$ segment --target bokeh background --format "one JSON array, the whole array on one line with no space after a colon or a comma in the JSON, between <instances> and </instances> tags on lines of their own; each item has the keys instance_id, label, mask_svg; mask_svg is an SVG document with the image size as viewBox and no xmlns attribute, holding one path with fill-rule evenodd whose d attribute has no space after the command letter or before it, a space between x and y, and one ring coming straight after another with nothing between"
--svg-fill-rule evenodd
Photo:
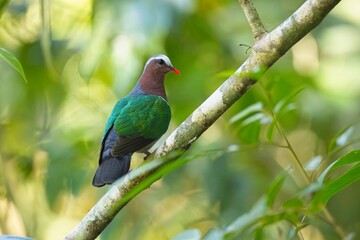
<instances>
[{"instance_id":1,"label":"bokeh background","mask_svg":"<svg viewBox=\"0 0 360 240\"><path fill-rule=\"evenodd\" d=\"M101 1L81 0L15 0L1 1L0 46L15 55L23 66L27 79L27 84L16 71L0 58L0 234L11 234L42 239L62 239L82 218L107 190L92 187L91 180L98 163L98 154L103 128L114 103L129 92L136 82L148 57L158 53L166 53L183 75L169 74L166 81L167 92L173 115L169 131L173 130L223 82L248 57L247 48L238 44L252 45L252 35L241 8L236 0L211 1L205 0ZM98 239L169 239L186 230L196 228L204 235L212 228L228 225L238 217L245 214L266 191L273 180L287 169L293 157L283 145L285 139L275 130L269 131L272 113L286 102L286 111L276 117L303 164L315 158L325 159L318 168L322 170L340 155L358 147L360 107L360 1L348 0L340 3L319 26L296 45L267 72L265 76L200 138L185 155L193 160L168 174L130 202ZM337 223L347 232L360 232L360 184L356 182L329 200L328 208ZM254 2L267 29L271 30L289 16L303 1L278 0L274 1L256 0ZM313 218L310 239L338 239L333 227L320 219ZM279 198L280 202L303 187L291 170ZM344 132L348 144L336 153L329 155L329 146ZM133 162L133 167L142 162L139 154ZM278 233L269 233L268 239L278 239ZM313 177L320 173L310 168ZM248 113L241 111L253 105Z\"/></svg>"}]
</instances>

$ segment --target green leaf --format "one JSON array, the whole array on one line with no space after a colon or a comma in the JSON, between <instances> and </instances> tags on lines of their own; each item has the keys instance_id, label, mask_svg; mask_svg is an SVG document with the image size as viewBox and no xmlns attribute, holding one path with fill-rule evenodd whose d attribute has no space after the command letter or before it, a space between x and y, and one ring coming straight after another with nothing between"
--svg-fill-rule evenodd
<instances>
[{"instance_id":1,"label":"green leaf","mask_svg":"<svg viewBox=\"0 0 360 240\"><path fill-rule=\"evenodd\" d=\"M319 155L317 156L316 156L309 160L304 166L305 170L310 171L315 171L320 165L323 159L323 157Z\"/></svg>"},{"instance_id":2,"label":"green leaf","mask_svg":"<svg viewBox=\"0 0 360 240\"><path fill-rule=\"evenodd\" d=\"M333 150L336 146L344 146L349 140L351 136L354 132L354 127L351 125L342 130L334 136L334 137L329 144L329 148L328 146L329 151Z\"/></svg>"},{"instance_id":3,"label":"green leaf","mask_svg":"<svg viewBox=\"0 0 360 240\"><path fill-rule=\"evenodd\" d=\"M238 121L241 121L239 125L237 126L236 131L240 133L242 139L248 143L256 143L258 140L261 126L272 122L272 119L263 112L263 102L258 102L251 105L237 114L232 117L229 121L230 124L234 123Z\"/></svg>"},{"instance_id":4,"label":"green leaf","mask_svg":"<svg viewBox=\"0 0 360 240\"><path fill-rule=\"evenodd\" d=\"M218 229L214 229L216 228L212 229L205 235L203 239L206 240L220 240L224 239L224 232L222 230Z\"/></svg>"},{"instance_id":5,"label":"green leaf","mask_svg":"<svg viewBox=\"0 0 360 240\"><path fill-rule=\"evenodd\" d=\"M347 234L344 239L345 240L355 240L357 235L355 232L350 232L352 233Z\"/></svg>"},{"instance_id":6,"label":"green leaf","mask_svg":"<svg viewBox=\"0 0 360 240\"><path fill-rule=\"evenodd\" d=\"M260 123L255 121L256 122L252 122L252 124L245 126L240 126L240 129L238 130L240 134L241 139L245 142L249 144L254 144L258 142L259 140L260 130L261 126Z\"/></svg>"},{"instance_id":7,"label":"green leaf","mask_svg":"<svg viewBox=\"0 0 360 240\"><path fill-rule=\"evenodd\" d=\"M258 102L251 105L235 115L231 118L230 117L229 123L231 124L244 118L247 116L252 115L254 113L260 112L263 108L263 104L262 102Z\"/></svg>"},{"instance_id":8,"label":"green leaf","mask_svg":"<svg viewBox=\"0 0 360 240\"><path fill-rule=\"evenodd\" d=\"M276 179L272 183L266 195L267 196L267 200L266 205L269 207L271 207L273 204L282 187L287 176L288 175L282 175Z\"/></svg>"},{"instance_id":9,"label":"green leaf","mask_svg":"<svg viewBox=\"0 0 360 240\"><path fill-rule=\"evenodd\" d=\"M274 108L273 111L276 115L281 113L283 109L291 103L292 99L302 91L304 90L304 88L300 88L290 95L284 98L277 103ZM294 109L294 106L291 106L287 109L290 110Z\"/></svg>"},{"instance_id":10,"label":"green leaf","mask_svg":"<svg viewBox=\"0 0 360 240\"><path fill-rule=\"evenodd\" d=\"M278 118L280 114L291 111L296 109L297 107L295 103L291 103L292 99L303 90L304 90L304 88L300 88L293 93L288 96L283 98L274 106L273 110L272 110L274 115ZM271 123L268 128L266 132L266 137L268 141L272 141L272 139L275 127L277 126L275 124L276 118L275 121L272 121L271 119Z\"/></svg>"},{"instance_id":11,"label":"green leaf","mask_svg":"<svg viewBox=\"0 0 360 240\"><path fill-rule=\"evenodd\" d=\"M254 206L250 211L249 213L243 215L238 218L230 225L226 228L226 237L229 237L242 232L252 225L256 223L258 219L264 215L266 213L267 209L266 203L267 201L266 197L262 197Z\"/></svg>"},{"instance_id":12,"label":"green leaf","mask_svg":"<svg viewBox=\"0 0 360 240\"><path fill-rule=\"evenodd\" d=\"M359 163L352 167L344 173L339 177L325 186L323 189L316 193L314 197L311 202L310 211L312 212L316 212L321 210L321 207L327 204L328 200L340 191L352 184L360 179L360 163Z\"/></svg>"},{"instance_id":13,"label":"green leaf","mask_svg":"<svg viewBox=\"0 0 360 240\"><path fill-rule=\"evenodd\" d=\"M326 168L318 178L318 182L322 183L324 180L327 174L332 170L339 168L343 166L360 162L360 150L355 150L349 153L344 156L340 157L339 159L335 161Z\"/></svg>"},{"instance_id":14,"label":"green leaf","mask_svg":"<svg viewBox=\"0 0 360 240\"><path fill-rule=\"evenodd\" d=\"M304 205L303 201L300 200L300 198L296 197L286 201L282 206L286 209L300 209L304 207Z\"/></svg>"},{"instance_id":15,"label":"green leaf","mask_svg":"<svg viewBox=\"0 0 360 240\"><path fill-rule=\"evenodd\" d=\"M1 57L13 68L20 74L26 83L27 83L27 80L23 69L22 66L15 56L10 53L10 52L3 48L0 48L0 57Z\"/></svg>"},{"instance_id":16,"label":"green leaf","mask_svg":"<svg viewBox=\"0 0 360 240\"><path fill-rule=\"evenodd\" d=\"M244 119L244 120L241 124L242 128L243 127L257 121L260 121L261 124L266 124L272 121L271 120L269 117L268 117L263 113L257 113L253 115L248 117L249 118Z\"/></svg>"},{"instance_id":17,"label":"green leaf","mask_svg":"<svg viewBox=\"0 0 360 240\"><path fill-rule=\"evenodd\" d=\"M0 18L2 14L5 10L9 2L9 0L0 0Z\"/></svg>"},{"instance_id":18,"label":"green leaf","mask_svg":"<svg viewBox=\"0 0 360 240\"><path fill-rule=\"evenodd\" d=\"M201 234L199 230L197 229L189 229L179 234L172 238L172 240L200 240L201 238Z\"/></svg>"},{"instance_id":19,"label":"green leaf","mask_svg":"<svg viewBox=\"0 0 360 240\"><path fill-rule=\"evenodd\" d=\"M237 69L228 69L223 71L222 71L216 74L215 77L218 78L227 78L231 76L236 70Z\"/></svg>"},{"instance_id":20,"label":"green leaf","mask_svg":"<svg viewBox=\"0 0 360 240\"><path fill-rule=\"evenodd\" d=\"M297 194L298 197L304 197L314 194L314 193L319 191L320 190L324 187L322 183L316 182L313 183L307 186L299 192Z\"/></svg>"},{"instance_id":21,"label":"green leaf","mask_svg":"<svg viewBox=\"0 0 360 240\"><path fill-rule=\"evenodd\" d=\"M296 194L294 197L286 201L283 205L284 208L286 209L299 210L303 209L308 205L304 199L307 199L315 193L319 191L324 188L323 184L322 184L318 182L315 182L307 186Z\"/></svg>"},{"instance_id":22,"label":"green leaf","mask_svg":"<svg viewBox=\"0 0 360 240\"><path fill-rule=\"evenodd\" d=\"M32 240L32 238L27 237L23 237L11 235L0 235L0 240Z\"/></svg>"},{"instance_id":23,"label":"green leaf","mask_svg":"<svg viewBox=\"0 0 360 240\"><path fill-rule=\"evenodd\" d=\"M272 122L269 126L266 132L266 136L267 140L271 142L272 140L273 135L275 127L275 123L273 120Z\"/></svg>"},{"instance_id":24,"label":"green leaf","mask_svg":"<svg viewBox=\"0 0 360 240\"><path fill-rule=\"evenodd\" d=\"M336 169L343 166L360 162L360 150L355 150L351 152L342 157L337 161L335 163L332 168L332 170Z\"/></svg>"},{"instance_id":25,"label":"green leaf","mask_svg":"<svg viewBox=\"0 0 360 240\"><path fill-rule=\"evenodd\" d=\"M260 229L256 229L255 232L254 240L260 240L264 239L264 233L263 233L264 231L263 230L265 229L261 228Z\"/></svg>"}]
</instances>

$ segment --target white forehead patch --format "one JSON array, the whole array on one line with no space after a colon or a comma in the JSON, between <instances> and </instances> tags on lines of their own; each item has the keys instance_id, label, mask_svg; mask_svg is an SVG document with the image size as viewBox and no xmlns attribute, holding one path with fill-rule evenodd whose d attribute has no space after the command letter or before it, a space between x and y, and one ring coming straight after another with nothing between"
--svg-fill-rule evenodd
<instances>
[{"instance_id":1,"label":"white forehead patch","mask_svg":"<svg viewBox=\"0 0 360 240\"><path fill-rule=\"evenodd\" d=\"M158 55L153 56L149 58L144 67L144 70L148 64L153 60L156 59L160 59L165 60L163 61L167 64L165 65L172 66L172 64L170 60L167 56L162 54L158 54Z\"/></svg>"}]
</instances>

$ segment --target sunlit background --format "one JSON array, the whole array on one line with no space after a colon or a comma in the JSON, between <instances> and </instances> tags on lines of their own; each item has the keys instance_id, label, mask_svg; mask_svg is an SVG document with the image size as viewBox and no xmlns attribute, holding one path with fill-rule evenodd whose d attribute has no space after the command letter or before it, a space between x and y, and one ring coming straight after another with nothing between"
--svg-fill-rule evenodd
<instances>
[{"instance_id":1,"label":"sunlit background","mask_svg":"<svg viewBox=\"0 0 360 240\"><path fill-rule=\"evenodd\" d=\"M62 239L82 218L108 189L96 189L90 184L98 163L99 145L105 123L114 103L129 92L136 82L148 57L160 53L168 54L174 66L182 72L181 77L169 73L166 82L167 92L173 115L169 131L173 130L223 82L247 57L247 48L238 44L252 45L252 35L238 1L179 0L133 1L12 0L1 10L0 29L0 46L15 55L23 66L28 83L9 65L0 58L0 233L32 237L36 239ZM130 202L98 239L169 239L188 229L197 229L205 235L211 228L225 226L247 212L266 191L272 181L289 167L291 155L288 149L280 147L285 141L276 130L269 134L270 112L288 99L287 111L277 117L296 153L304 164L315 159L324 160L321 165L309 170L310 176L316 176L318 167L323 169L340 155L328 155L328 147L343 130L350 129L345 137L348 144L339 154L355 148L360 131L360 1L348 0L341 2L319 26L296 45L267 72L265 76L197 141L185 156L199 156L167 175ZM360 234L360 183L355 183L330 200L328 208L336 221L345 231ZM254 2L267 29L271 30L289 16L303 1L278 0L274 1L256 0ZM338 239L332 226L316 218L302 233L314 239ZM291 172L278 199L289 197L302 187L299 178ZM262 113L245 119L239 112L253 104ZM135 157L132 168L141 162L140 155ZM269 239L279 239L276 234L269 233Z\"/></svg>"}]
</instances>

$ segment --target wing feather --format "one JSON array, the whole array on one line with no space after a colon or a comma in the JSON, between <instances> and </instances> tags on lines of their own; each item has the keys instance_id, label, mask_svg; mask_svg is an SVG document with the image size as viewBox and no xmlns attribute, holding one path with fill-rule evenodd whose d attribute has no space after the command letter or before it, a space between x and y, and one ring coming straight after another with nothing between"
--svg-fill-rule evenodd
<instances>
[{"instance_id":1,"label":"wing feather","mask_svg":"<svg viewBox=\"0 0 360 240\"><path fill-rule=\"evenodd\" d=\"M111 148L111 152L114 157L119 156L141 150L162 136L166 131L170 122L171 114L169 106L166 101L162 97L153 95L137 95L135 96L128 96L118 101L113 110L106 125L103 137L101 152L104 150L104 145L108 144L106 140L112 128L114 129L118 136L116 140L109 141Z\"/></svg>"}]
</instances>

